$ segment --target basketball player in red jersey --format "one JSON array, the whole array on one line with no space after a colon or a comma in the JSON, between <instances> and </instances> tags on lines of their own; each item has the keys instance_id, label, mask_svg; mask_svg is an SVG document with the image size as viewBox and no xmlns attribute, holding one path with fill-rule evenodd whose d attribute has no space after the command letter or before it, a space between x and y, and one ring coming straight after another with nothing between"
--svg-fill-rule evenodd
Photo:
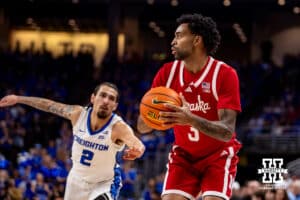
<instances>
[{"instance_id":1,"label":"basketball player in red jersey","mask_svg":"<svg viewBox=\"0 0 300 200\"><path fill-rule=\"evenodd\" d=\"M200 192L204 200L214 200L229 199L231 195L231 187L236 175L238 159L237 153L242 145L236 140L235 127L237 114L241 111L238 76L235 70L225 63L215 59L211 56L215 53L220 42L220 36L215 23L210 17L206 17L198 14L183 15L177 19L179 25L176 30L174 39L171 44L172 53L176 60L172 62L164 64L153 80L152 87L163 86L169 87L180 93L184 103L182 107L166 104L173 112L161 112L160 117L167 124L174 124L175 141L169 157L169 161L162 194L162 200L178 200L195 199ZM151 131L139 116L138 123L138 129L142 134Z\"/></svg>"}]
</instances>

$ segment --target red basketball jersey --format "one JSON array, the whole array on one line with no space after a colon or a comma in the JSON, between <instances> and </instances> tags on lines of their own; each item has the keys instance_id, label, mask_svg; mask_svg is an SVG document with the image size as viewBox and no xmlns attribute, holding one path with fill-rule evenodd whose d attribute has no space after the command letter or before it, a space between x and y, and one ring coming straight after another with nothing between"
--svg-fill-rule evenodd
<instances>
[{"instance_id":1,"label":"red basketball jersey","mask_svg":"<svg viewBox=\"0 0 300 200\"><path fill-rule=\"evenodd\" d=\"M238 76L235 70L226 64L211 57L209 57L205 67L195 74L188 71L185 67L183 61L177 61L167 63L160 68L153 81L152 87L164 86L169 87L180 93L182 93L189 105L191 112L208 120L214 121L219 120L218 115L218 109L231 109L239 112L241 111ZM174 145L178 145L184 150L197 158L206 156L221 149L231 144L235 139L235 133L230 142L226 143L206 135L200 132L196 129L190 126L177 125L174 127L175 141Z\"/></svg>"}]
</instances>

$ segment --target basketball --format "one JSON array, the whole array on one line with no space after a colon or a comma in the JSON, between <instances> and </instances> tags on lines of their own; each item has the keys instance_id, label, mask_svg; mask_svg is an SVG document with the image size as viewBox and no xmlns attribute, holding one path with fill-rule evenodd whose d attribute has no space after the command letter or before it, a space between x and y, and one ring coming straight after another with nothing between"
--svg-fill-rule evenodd
<instances>
[{"instance_id":1,"label":"basketball","mask_svg":"<svg viewBox=\"0 0 300 200\"><path fill-rule=\"evenodd\" d=\"M166 103L170 103L178 106L182 106L182 102L178 93L172 89L170 88L160 86L160 87L151 88L143 97L140 104L140 115L143 120L146 124L148 126L154 129L159 130L164 130L168 129L172 127L172 125L168 126L163 126L161 125L165 122L161 120L159 118L159 112L162 111L171 111L162 104Z\"/></svg>"}]
</instances>

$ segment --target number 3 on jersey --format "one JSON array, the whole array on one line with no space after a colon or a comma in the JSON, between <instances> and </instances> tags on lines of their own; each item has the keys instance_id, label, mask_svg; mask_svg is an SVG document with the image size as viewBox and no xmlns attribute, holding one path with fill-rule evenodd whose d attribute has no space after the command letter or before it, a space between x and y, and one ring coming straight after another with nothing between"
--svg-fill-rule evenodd
<instances>
[{"instance_id":1,"label":"number 3 on jersey","mask_svg":"<svg viewBox=\"0 0 300 200\"><path fill-rule=\"evenodd\" d=\"M199 141L200 139L199 131L193 127L191 127L190 130L191 132L188 133L188 137L190 141L195 142Z\"/></svg>"},{"instance_id":2,"label":"number 3 on jersey","mask_svg":"<svg viewBox=\"0 0 300 200\"><path fill-rule=\"evenodd\" d=\"M84 165L89 166L92 164L90 162L93 158L94 154L93 152L86 149L83 149L82 154L80 161L80 163Z\"/></svg>"}]
</instances>

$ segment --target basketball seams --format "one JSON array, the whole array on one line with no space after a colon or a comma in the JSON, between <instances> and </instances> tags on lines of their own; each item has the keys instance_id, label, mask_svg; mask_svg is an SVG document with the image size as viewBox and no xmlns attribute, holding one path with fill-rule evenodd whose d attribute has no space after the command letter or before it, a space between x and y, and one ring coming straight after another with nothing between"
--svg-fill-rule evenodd
<instances>
[{"instance_id":1,"label":"basketball seams","mask_svg":"<svg viewBox=\"0 0 300 200\"><path fill-rule=\"evenodd\" d=\"M156 107L152 107L151 105L146 104L142 102L141 103L141 104L149 108L153 109L157 111L169 111L167 110L163 110ZM167 109L167 108L166 107L166 109Z\"/></svg>"},{"instance_id":2,"label":"basketball seams","mask_svg":"<svg viewBox=\"0 0 300 200\"><path fill-rule=\"evenodd\" d=\"M149 97L151 96L160 95L171 98L172 100L176 101L177 104L175 105L181 105L181 101L176 98L173 96L171 96L167 94L158 92L154 92L156 93L152 93L145 95Z\"/></svg>"}]
</instances>

